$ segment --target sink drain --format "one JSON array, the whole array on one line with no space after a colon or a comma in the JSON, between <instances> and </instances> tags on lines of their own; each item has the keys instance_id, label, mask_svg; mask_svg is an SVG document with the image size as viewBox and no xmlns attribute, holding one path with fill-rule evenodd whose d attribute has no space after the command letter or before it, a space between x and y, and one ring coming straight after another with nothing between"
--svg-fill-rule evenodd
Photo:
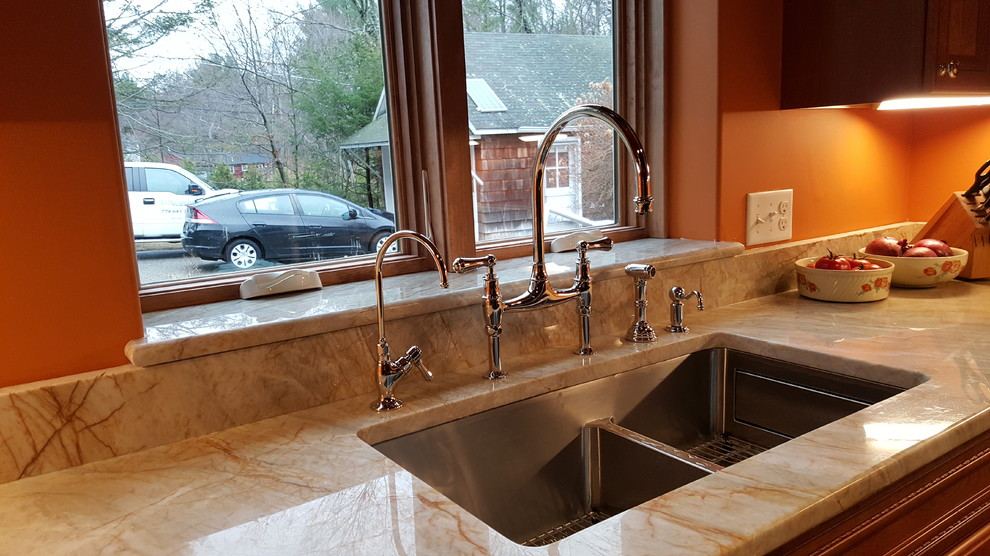
<instances>
[{"instance_id":1,"label":"sink drain","mask_svg":"<svg viewBox=\"0 0 990 556\"><path fill-rule=\"evenodd\" d=\"M563 539L584 529L607 519L612 516L605 513L597 511L593 511L586 514L521 543L522 545L535 547L544 546Z\"/></svg>"}]
</instances>

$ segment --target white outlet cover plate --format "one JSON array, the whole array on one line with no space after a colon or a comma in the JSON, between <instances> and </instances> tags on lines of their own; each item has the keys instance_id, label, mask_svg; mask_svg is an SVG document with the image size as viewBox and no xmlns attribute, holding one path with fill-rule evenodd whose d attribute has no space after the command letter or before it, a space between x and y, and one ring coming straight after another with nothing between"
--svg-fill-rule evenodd
<instances>
[{"instance_id":1,"label":"white outlet cover plate","mask_svg":"<svg viewBox=\"0 0 990 556\"><path fill-rule=\"evenodd\" d=\"M747 195L746 238L746 245L755 245L790 240L792 235L793 189L751 193Z\"/></svg>"}]
</instances>

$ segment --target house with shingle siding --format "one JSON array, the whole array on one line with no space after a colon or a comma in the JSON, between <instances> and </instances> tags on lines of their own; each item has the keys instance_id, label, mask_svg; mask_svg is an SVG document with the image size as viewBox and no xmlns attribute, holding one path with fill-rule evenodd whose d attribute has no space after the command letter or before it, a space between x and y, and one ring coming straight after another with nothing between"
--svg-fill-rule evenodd
<instances>
[{"instance_id":1,"label":"house with shingle siding","mask_svg":"<svg viewBox=\"0 0 990 556\"><path fill-rule=\"evenodd\" d=\"M593 92L591 84L612 80L612 38L606 36L485 33L465 33L465 57L468 97L468 112L476 223L480 241L527 235L532 228L532 165L539 138L560 114ZM582 142L578 133L564 133L557 140L548 160L545 185L550 229L556 224L571 227L594 224L594 218L583 214L587 200L582 199L581 171L582 165ZM387 113L382 102L372 122L343 142L341 149L388 149ZM389 156L383 156L384 165L389 166Z\"/></svg>"}]
</instances>

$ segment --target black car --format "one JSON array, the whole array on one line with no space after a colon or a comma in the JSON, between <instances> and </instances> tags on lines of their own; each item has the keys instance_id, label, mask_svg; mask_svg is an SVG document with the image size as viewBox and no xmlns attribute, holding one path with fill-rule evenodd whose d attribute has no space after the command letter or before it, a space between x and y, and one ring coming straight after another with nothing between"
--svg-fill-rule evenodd
<instances>
[{"instance_id":1,"label":"black car","mask_svg":"<svg viewBox=\"0 0 990 556\"><path fill-rule=\"evenodd\" d=\"M226 194L198 201L188 206L181 238L183 248L187 253L208 260L225 260L242 269L252 268L260 260L279 262L298 262L377 252L387 237L395 231L394 221L370 209L362 207L330 194L314 191L291 189L270 189Z\"/></svg>"}]
</instances>

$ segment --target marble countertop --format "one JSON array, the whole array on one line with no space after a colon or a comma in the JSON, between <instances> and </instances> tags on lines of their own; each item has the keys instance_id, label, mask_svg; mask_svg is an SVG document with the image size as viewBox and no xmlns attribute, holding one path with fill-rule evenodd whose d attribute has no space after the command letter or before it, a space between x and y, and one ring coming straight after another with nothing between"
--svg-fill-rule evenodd
<instances>
[{"instance_id":1,"label":"marble countertop","mask_svg":"<svg viewBox=\"0 0 990 556\"><path fill-rule=\"evenodd\" d=\"M792 291L692 314L689 334L663 336L654 345L633 345L608 337L596 338L600 353L584 359L563 350L534 354L505 382L480 381L480 368L440 376L432 383L409 379L400 386L407 407L388 415L370 412L368 397L353 398L149 450L0 485L0 538L6 551L22 554L160 553L222 554L621 554L750 554L766 552L990 428L990 355L983 346L986 318L981 308L990 306L990 283L952 282L928 290L897 290L885 301L862 304L833 304L804 299ZM626 512L545 548L527 548L514 544L370 447L373 443L533 395L664 360L711 346L730 347L820 368L911 386L928 379L896 396Z\"/></svg>"}]
</instances>

